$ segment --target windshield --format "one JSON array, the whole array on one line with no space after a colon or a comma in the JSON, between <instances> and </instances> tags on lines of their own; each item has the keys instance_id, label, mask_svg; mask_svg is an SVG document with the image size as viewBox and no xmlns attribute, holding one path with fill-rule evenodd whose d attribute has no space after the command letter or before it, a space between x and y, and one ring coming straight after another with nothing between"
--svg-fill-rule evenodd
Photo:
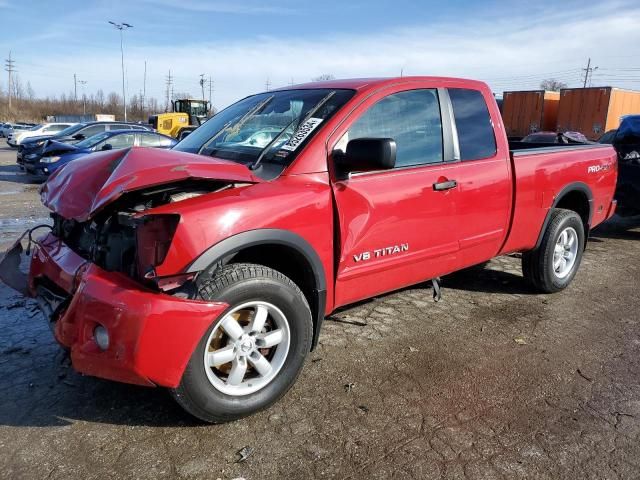
<instances>
[{"instance_id":1,"label":"windshield","mask_svg":"<svg viewBox=\"0 0 640 480\"><path fill-rule=\"evenodd\" d=\"M91 148L97 144L110 136L110 132L105 132L92 136L75 144L75 146L81 149L87 148Z\"/></svg>"},{"instance_id":2,"label":"windshield","mask_svg":"<svg viewBox=\"0 0 640 480\"><path fill-rule=\"evenodd\" d=\"M79 123L81 124L76 124L68 127L55 134L56 137L68 136L71 135L75 133L86 126L86 124L85 124Z\"/></svg>"},{"instance_id":3,"label":"windshield","mask_svg":"<svg viewBox=\"0 0 640 480\"><path fill-rule=\"evenodd\" d=\"M27 129L30 131L36 131L40 129L41 127L41 125L36 125L30 128Z\"/></svg>"},{"instance_id":4,"label":"windshield","mask_svg":"<svg viewBox=\"0 0 640 480\"><path fill-rule=\"evenodd\" d=\"M253 165L259 160L259 164L269 164L278 166L280 171L290 164L302 145L312 136L312 132L348 101L354 94L353 90L311 89L307 90L291 90L268 92L246 98L230 106L213 117L176 145L174 150L211 156L234 161L248 165Z\"/></svg>"}]
</instances>

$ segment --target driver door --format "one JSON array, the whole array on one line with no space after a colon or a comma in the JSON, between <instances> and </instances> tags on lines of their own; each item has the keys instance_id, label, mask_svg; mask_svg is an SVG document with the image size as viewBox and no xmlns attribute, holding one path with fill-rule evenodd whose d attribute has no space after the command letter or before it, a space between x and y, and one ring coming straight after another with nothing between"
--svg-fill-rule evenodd
<instances>
[{"instance_id":1,"label":"driver door","mask_svg":"<svg viewBox=\"0 0 640 480\"><path fill-rule=\"evenodd\" d=\"M406 84L373 95L355 110L329 140L330 151L345 151L348 141L357 138L393 138L397 145L396 168L389 170L350 174L347 179L334 179L332 186L337 206L337 237L340 253L336 276L335 305L339 306L430 279L455 269L459 247L455 209L456 189L453 181L458 164L453 162L447 134L443 135L442 111L437 89L427 88L408 90Z\"/></svg>"}]
</instances>

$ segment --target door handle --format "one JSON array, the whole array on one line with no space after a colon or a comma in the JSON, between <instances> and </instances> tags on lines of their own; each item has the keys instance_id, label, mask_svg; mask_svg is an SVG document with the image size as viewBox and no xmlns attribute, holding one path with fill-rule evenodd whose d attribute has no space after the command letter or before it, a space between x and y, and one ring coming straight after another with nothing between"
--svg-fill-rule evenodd
<instances>
[{"instance_id":1,"label":"door handle","mask_svg":"<svg viewBox=\"0 0 640 480\"><path fill-rule=\"evenodd\" d=\"M449 180L447 181L435 183L433 185L433 189L436 191L443 191L451 189L457 187L457 181L455 180Z\"/></svg>"}]
</instances>

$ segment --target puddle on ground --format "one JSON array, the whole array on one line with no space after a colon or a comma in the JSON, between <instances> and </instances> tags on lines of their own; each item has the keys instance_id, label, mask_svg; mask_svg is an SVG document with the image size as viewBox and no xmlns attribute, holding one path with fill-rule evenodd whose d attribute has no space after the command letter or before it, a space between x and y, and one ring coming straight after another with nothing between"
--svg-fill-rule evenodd
<instances>
[{"instance_id":1,"label":"puddle on ground","mask_svg":"<svg viewBox=\"0 0 640 480\"><path fill-rule=\"evenodd\" d=\"M15 239L26 230L42 224L52 225L52 219L49 217L28 217L26 218L18 218L0 219L0 242L16 240Z\"/></svg>"}]
</instances>

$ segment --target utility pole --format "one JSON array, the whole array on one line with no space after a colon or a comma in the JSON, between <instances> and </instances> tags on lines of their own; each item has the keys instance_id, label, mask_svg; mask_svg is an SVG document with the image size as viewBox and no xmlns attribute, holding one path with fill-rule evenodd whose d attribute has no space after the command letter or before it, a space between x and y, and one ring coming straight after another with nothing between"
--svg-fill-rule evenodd
<instances>
[{"instance_id":1,"label":"utility pole","mask_svg":"<svg viewBox=\"0 0 640 480\"><path fill-rule=\"evenodd\" d=\"M146 91L146 81L147 67L147 63L145 59L144 66L143 89L141 101L141 102L143 117L144 118L145 105Z\"/></svg>"},{"instance_id":2,"label":"utility pole","mask_svg":"<svg viewBox=\"0 0 640 480\"><path fill-rule=\"evenodd\" d=\"M210 112L213 112L212 94L213 92L213 82L211 76L209 76L208 85L209 83L209 98Z\"/></svg>"},{"instance_id":3,"label":"utility pole","mask_svg":"<svg viewBox=\"0 0 640 480\"><path fill-rule=\"evenodd\" d=\"M16 61L12 60L11 52L10 50L8 59L5 59L5 69L8 73L8 101L9 111L12 107L12 75L15 71L15 62Z\"/></svg>"},{"instance_id":4,"label":"utility pole","mask_svg":"<svg viewBox=\"0 0 640 480\"><path fill-rule=\"evenodd\" d=\"M590 85L590 78L592 77L593 71L597 70L598 69L597 65L596 67L591 67L591 60L592 59L588 58L588 62L586 68L582 69L585 73L584 79L583 88L587 87L588 80Z\"/></svg>"},{"instance_id":5,"label":"utility pole","mask_svg":"<svg viewBox=\"0 0 640 480\"><path fill-rule=\"evenodd\" d=\"M81 84L81 85L83 97L83 115L86 115L86 101L85 86L87 83L87 81L83 80L79 80L76 82ZM74 81L75 79L75 74L74 76Z\"/></svg>"},{"instance_id":6,"label":"utility pole","mask_svg":"<svg viewBox=\"0 0 640 480\"><path fill-rule=\"evenodd\" d=\"M123 50L123 30L130 28L133 28L133 26L127 23L118 24L112 21L107 22L112 24L115 28L119 30L120 34L121 57L122 75L122 87L123 95L124 117L124 121L127 122L126 96L125 83L124 55Z\"/></svg>"},{"instance_id":7,"label":"utility pole","mask_svg":"<svg viewBox=\"0 0 640 480\"><path fill-rule=\"evenodd\" d=\"M165 111L168 111L169 106L170 102L170 93L172 90L172 81L171 70L169 70L169 73L165 80L166 86L166 96Z\"/></svg>"},{"instance_id":8,"label":"utility pole","mask_svg":"<svg viewBox=\"0 0 640 480\"><path fill-rule=\"evenodd\" d=\"M202 94L202 98L203 102L205 101L205 97L204 90L205 79L204 78L205 74L203 73L204 74L200 74L200 81L199 81L201 88Z\"/></svg>"},{"instance_id":9,"label":"utility pole","mask_svg":"<svg viewBox=\"0 0 640 480\"><path fill-rule=\"evenodd\" d=\"M77 77L75 72L73 76L74 78L74 102L78 103L77 102Z\"/></svg>"},{"instance_id":10,"label":"utility pole","mask_svg":"<svg viewBox=\"0 0 640 480\"><path fill-rule=\"evenodd\" d=\"M266 91L270 91L271 83L270 78L269 80L268 76L265 83Z\"/></svg>"}]
</instances>

